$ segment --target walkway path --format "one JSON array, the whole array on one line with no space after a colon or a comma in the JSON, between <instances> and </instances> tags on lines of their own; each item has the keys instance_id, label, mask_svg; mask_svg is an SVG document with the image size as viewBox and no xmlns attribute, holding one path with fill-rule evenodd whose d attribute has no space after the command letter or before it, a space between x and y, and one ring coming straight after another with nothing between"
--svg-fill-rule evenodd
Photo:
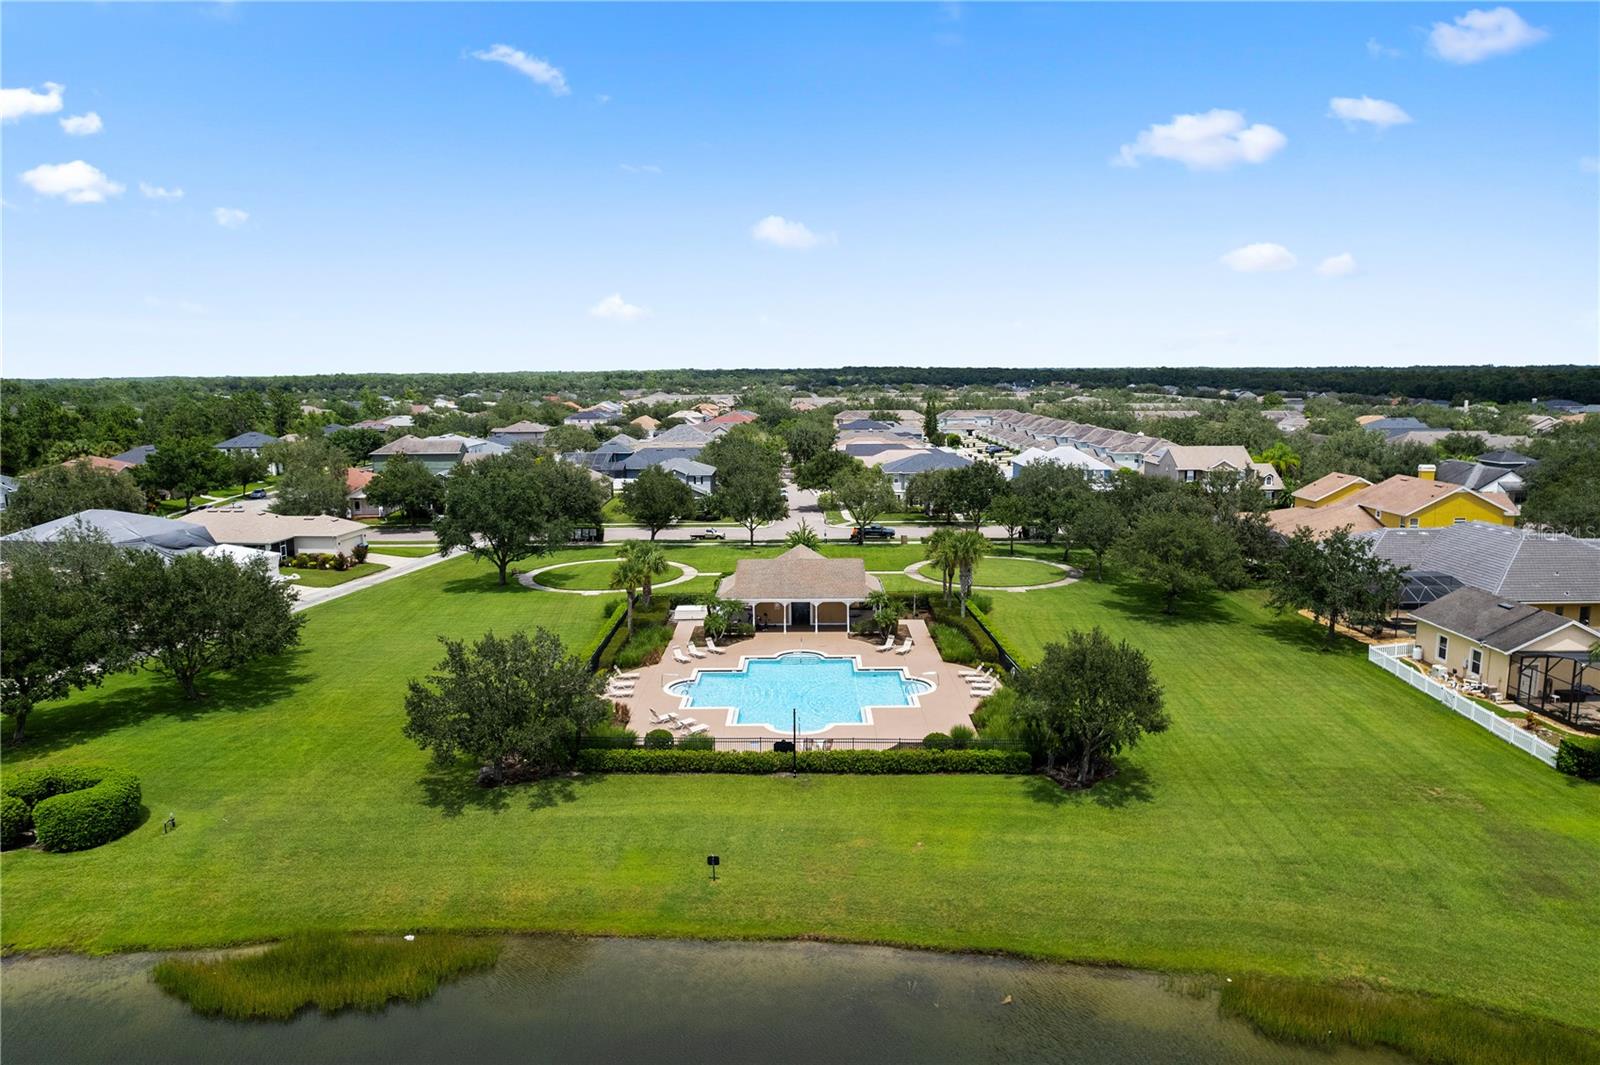
<instances>
[{"instance_id":1,"label":"walkway path","mask_svg":"<svg viewBox=\"0 0 1600 1065\"><path fill-rule=\"evenodd\" d=\"M541 567L518 575L518 582L531 589L549 592L590 596L619 593L621 589L574 589L554 587L540 583L535 578L540 574L553 570L578 566L621 562L621 558L605 558L564 562ZM694 579L700 575L699 571L687 565L669 560L668 564L676 567L681 571L680 575L669 581L652 584L652 590L659 590L677 585Z\"/></svg>"},{"instance_id":2,"label":"walkway path","mask_svg":"<svg viewBox=\"0 0 1600 1065\"><path fill-rule=\"evenodd\" d=\"M1066 586L1076 582L1082 577L1081 571L1062 563L1041 559L1031 558L1027 560L1052 567L1067 574L1064 578L1041 584L1021 586L994 586L974 584L973 590L1009 592L1026 592ZM902 572L907 576L918 581L942 587L941 582L920 572L921 568L930 564L931 560L923 560L907 566ZM983 557L1001 559L1011 556L983 556Z\"/></svg>"},{"instance_id":3,"label":"walkway path","mask_svg":"<svg viewBox=\"0 0 1600 1065\"><path fill-rule=\"evenodd\" d=\"M298 611L333 600L436 564L445 560L443 556L433 554L419 558L379 555L369 555L369 561L381 560L386 568L380 572L330 587L297 587L297 600L292 609ZM294 570L284 569L284 575L291 574Z\"/></svg>"}]
</instances>

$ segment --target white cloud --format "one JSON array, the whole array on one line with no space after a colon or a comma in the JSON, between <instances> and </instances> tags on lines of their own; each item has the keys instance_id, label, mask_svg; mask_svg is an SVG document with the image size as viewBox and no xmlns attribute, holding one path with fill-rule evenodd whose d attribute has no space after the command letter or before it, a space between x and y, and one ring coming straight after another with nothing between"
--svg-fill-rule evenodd
<instances>
[{"instance_id":1,"label":"white cloud","mask_svg":"<svg viewBox=\"0 0 1600 1065\"><path fill-rule=\"evenodd\" d=\"M185 194L182 188L167 188L153 185L140 181L139 188L141 195L148 199L164 201L172 201L181 200Z\"/></svg>"},{"instance_id":2,"label":"white cloud","mask_svg":"<svg viewBox=\"0 0 1600 1065\"><path fill-rule=\"evenodd\" d=\"M570 89L562 71L543 59L532 57L521 51L504 44L495 44L490 49L472 52L473 57L483 61L503 63L549 89L553 95L560 96L569 95Z\"/></svg>"},{"instance_id":3,"label":"white cloud","mask_svg":"<svg viewBox=\"0 0 1600 1065\"><path fill-rule=\"evenodd\" d=\"M620 165L620 168L623 172L635 174L641 174L658 175L662 173L662 169L659 165L651 164L646 164L638 165L625 163Z\"/></svg>"},{"instance_id":4,"label":"white cloud","mask_svg":"<svg viewBox=\"0 0 1600 1065\"><path fill-rule=\"evenodd\" d=\"M102 203L107 199L118 196L125 190L123 185L111 180L97 168L81 160L67 163L41 165L21 174L20 179L41 195L63 197L68 203L79 204Z\"/></svg>"},{"instance_id":5,"label":"white cloud","mask_svg":"<svg viewBox=\"0 0 1600 1065\"><path fill-rule=\"evenodd\" d=\"M27 88L9 89L0 89L0 121L11 122L26 116L48 114L60 111L63 106L62 96L65 86L47 81L43 86L44 92L40 93Z\"/></svg>"},{"instance_id":6,"label":"white cloud","mask_svg":"<svg viewBox=\"0 0 1600 1065\"><path fill-rule=\"evenodd\" d=\"M837 243L835 234L817 234L799 221L792 221L777 215L769 215L757 222L751 229L753 239L791 250L807 250L823 244Z\"/></svg>"},{"instance_id":7,"label":"white cloud","mask_svg":"<svg viewBox=\"0 0 1600 1065\"><path fill-rule=\"evenodd\" d=\"M1386 46L1375 38L1369 38L1365 46L1369 57L1375 60L1384 59L1399 59L1403 54L1400 49Z\"/></svg>"},{"instance_id":8,"label":"white cloud","mask_svg":"<svg viewBox=\"0 0 1600 1065\"><path fill-rule=\"evenodd\" d=\"M103 129L103 121L96 112L92 111L82 115L64 117L59 120L61 128L69 135L76 136L86 136L100 133Z\"/></svg>"},{"instance_id":9,"label":"white cloud","mask_svg":"<svg viewBox=\"0 0 1600 1065\"><path fill-rule=\"evenodd\" d=\"M1330 114L1343 120L1347 125L1359 122L1368 123L1381 129L1396 125L1412 123L1413 119L1401 107L1389 101L1363 96L1359 98L1334 97L1330 101Z\"/></svg>"},{"instance_id":10,"label":"white cloud","mask_svg":"<svg viewBox=\"0 0 1600 1065\"><path fill-rule=\"evenodd\" d=\"M1214 109L1204 113L1175 115L1170 123L1153 125L1139 134L1133 143L1123 145L1113 163L1125 166L1137 166L1140 158L1148 156L1180 162L1192 170L1224 170L1241 163L1260 164L1286 146L1287 138L1273 126L1258 123L1247 127L1243 115L1237 111Z\"/></svg>"},{"instance_id":11,"label":"white cloud","mask_svg":"<svg viewBox=\"0 0 1600 1065\"><path fill-rule=\"evenodd\" d=\"M614 293L599 301L588 309L589 316L596 318L623 321L632 321L647 316L650 312L645 308L627 303L619 293Z\"/></svg>"},{"instance_id":12,"label":"white cloud","mask_svg":"<svg viewBox=\"0 0 1600 1065\"><path fill-rule=\"evenodd\" d=\"M1346 277L1353 275L1359 270L1353 254L1346 252L1323 259L1316 268L1316 272L1319 276L1331 278Z\"/></svg>"},{"instance_id":13,"label":"white cloud","mask_svg":"<svg viewBox=\"0 0 1600 1065\"><path fill-rule=\"evenodd\" d=\"M1276 243L1264 242L1242 246L1223 255L1219 261L1235 271L1247 273L1285 271L1293 268L1297 263L1297 259L1286 247Z\"/></svg>"},{"instance_id":14,"label":"white cloud","mask_svg":"<svg viewBox=\"0 0 1600 1065\"><path fill-rule=\"evenodd\" d=\"M248 211L242 209L225 207L216 207L212 212L214 219L219 226L232 229L241 227L247 222L250 216Z\"/></svg>"},{"instance_id":15,"label":"white cloud","mask_svg":"<svg viewBox=\"0 0 1600 1065\"><path fill-rule=\"evenodd\" d=\"M1429 35L1429 49L1436 57L1456 64L1472 64L1497 55L1514 52L1543 40L1549 36L1548 31L1528 25L1512 8L1498 7L1487 11L1474 9L1455 19L1453 24L1435 22Z\"/></svg>"}]
</instances>

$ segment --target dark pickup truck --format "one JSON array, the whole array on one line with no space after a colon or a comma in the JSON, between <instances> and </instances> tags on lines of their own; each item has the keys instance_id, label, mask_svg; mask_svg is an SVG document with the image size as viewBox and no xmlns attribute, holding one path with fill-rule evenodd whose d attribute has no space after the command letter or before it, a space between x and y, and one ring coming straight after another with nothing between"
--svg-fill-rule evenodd
<instances>
[{"instance_id":1,"label":"dark pickup truck","mask_svg":"<svg viewBox=\"0 0 1600 1065\"><path fill-rule=\"evenodd\" d=\"M863 527L857 527L852 531L851 539L859 542L863 542L868 539L887 540L892 539L895 535L892 529L882 525L870 525Z\"/></svg>"}]
</instances>

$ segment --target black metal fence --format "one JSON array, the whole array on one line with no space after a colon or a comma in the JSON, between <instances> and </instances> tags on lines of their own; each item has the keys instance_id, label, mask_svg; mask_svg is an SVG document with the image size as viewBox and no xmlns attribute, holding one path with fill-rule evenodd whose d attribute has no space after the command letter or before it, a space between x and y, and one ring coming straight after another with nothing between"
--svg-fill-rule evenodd
<instances>
[{"instance_id":1,"label":"black metal fence","mask_svg":"<svg viewBox=\"0 0 1600 1065\"><path fill-rule=\"evenodd\" d=\"M617 610L615 618L605 636L596 647L589 657L588 665L591 672L599 669L601 661L608 646L625 624L627 615L626 610Z\"/></svg>"},{"instance_id":2,"label":"black metal fence","mask_svg":"<svg viewBox=\"0 0 1600 1065\"><path fill-rule=\"evenodd\" d=\"M742 737L710 737L718 751L771 751L777 743L795 742L798 751L919 749L925 746L922 738L856 737L825 738L801 736L797 742L790 736L746 736ZM612 737L597 738L584 746L610 748L643 746L642 734L650 729L667 727L663 725L639 727L635 722L629 728L637 728L641 735L630 744L620 743ZM1025 745L1011 741L993 741L984 739L970 744L973 748L1020 749ZM674 730L674 741L686 738L686 733Z\"/></svg>"}]
</instances>

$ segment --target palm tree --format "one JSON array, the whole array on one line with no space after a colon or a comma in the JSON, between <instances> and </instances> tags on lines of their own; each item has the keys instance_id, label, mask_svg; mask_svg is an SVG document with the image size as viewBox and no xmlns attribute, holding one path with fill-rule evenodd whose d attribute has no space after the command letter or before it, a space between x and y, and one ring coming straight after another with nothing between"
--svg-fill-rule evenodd
<instances>
[{"instance_id":1,"label":"palm tree","mask_svg":"<svg viewBox=\"0 0 1600 1065\"><path fill-rule=\"evenodd\" d=\"M629 557L625 551L624 557L615 565L610 581L610 588L622 590L626 593L627 630L630 640L634 630L634 614L635 600L640 588L648 578L648 573L635 558Z\"/></svg>"},{"instance_id":2,"label":"palm tree","mask_svg":"<svg viewBox=\"0 0 1600 1065\"><path fill-rule=\"evenodd\" d=\"M902 615L900 604L886 591L880 589L870 593L864 601L864 605L871 612L874 625L882 635L895 630Z\"/></svg>"},{"instance_id":3,"label":"palm tree","mask_svg":"<svg viewBox=\"0 0 1600 1065\"><path fill-rule=\"evenodd\" d=\"M637 566L642 589L642 604L647 610L651 606L653 594L653 581L656 576L663 575L671 570L663 550L658 544L650 541L631 541L623 545L622 552L624 560Z\"/></svg>"},{"instance_id":4,"label":"palm tree","mask_svg":"<svg viewBox=\"0 0 1600 1065\"><path fill-rule=\"evenodd\" d=\"M789 532L785 538L785 543L787 547L802 546L815 550L820 546L822 541L820 536L807 520L802 519L798 526Z\"/></svg>"},{"instance_id":5,"label":"palm tree","mask_svg":"<svg viewBox=\"0 0 1600 1065\"><path fill-rule=\"evenodd\" d=\"M971 593L974 571L978 561L990 550L991 544L980 532L970 530L953 533L948 550L954 567L959 570L961 611L964 617L966 613L967 600Z\"/></svg>"},{"instance_id":6,"label":"palm tree","mask_svg":"<svg viewBox=\"0 0 1600 1065\"><path fill-rule=\"evenodd\" d=\"M946 605L950 601L952 578L956 568L950 553L951 540L955 535L955 529L944 528L935 531L925 543L925 557L939 569L941 574L941 588Z\"/></svg>"}]
</instances>

